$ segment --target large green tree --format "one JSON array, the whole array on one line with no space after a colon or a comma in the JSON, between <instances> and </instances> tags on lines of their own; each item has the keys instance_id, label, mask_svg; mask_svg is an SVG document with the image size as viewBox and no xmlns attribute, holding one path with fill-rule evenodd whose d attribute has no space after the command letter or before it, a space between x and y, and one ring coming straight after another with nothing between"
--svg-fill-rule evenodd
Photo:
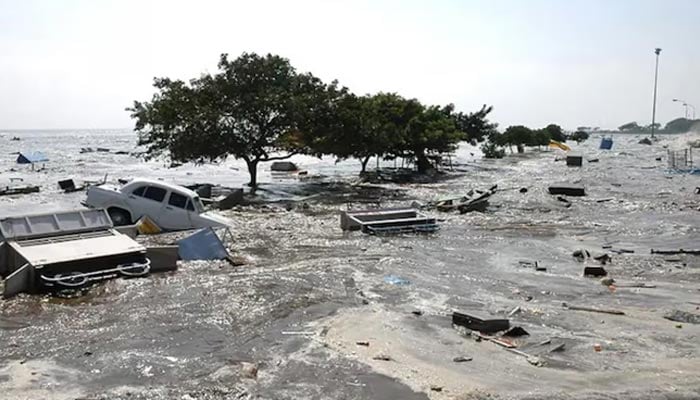
<instances>
[{"instance_id":1,"label":"large green tree","mask_svg":"<svg viewBox=\"0 0 700 400\"><path fill-rule=\"evenodd\" d=\"M168 151L173 160L190 161L212 160L229 156L242 159L246 162L250 176L249 185L255 187L257 183L257 167L260 162L285 159L295 154L310 151L303 137L318 121L312 117L317 99L327 88L321 81L309 74L299 75L286 58L268 54L264 56L245 53L234 60L229 60L227 54L221 54L217 74L211 75L207 74L188 83L157 78L154 85L157 90L150 102L135 101L131 111L136 123L136 130L139 134L140 144L146 145L150 156Z\"/></svg>"},{"instance_id":2,"label":"large green tree","mask_svg":"<svg viewBox=\"0 0 700 400\"><path fill-rule=\"evenodd\" d=\"M456 148L458 143L463 137L463 132L459 131L455 125L455 119L453 115L454 105L448 105L443 107L437 106L415 108L416 115L410 120L405 136L403 155L412 157L415 161L418 171L423 173L437 166L443 154L453 152Z\"/></svg>"},{"instance_id":3,"label":"large green tree","mask_svg":"<svg viewBox=\"0 0 700 400\"><path fill-rule=\"evenodd\" d=\"M361 173L365 172L369 159L374 156L385 156L395 147L390 140L399 140L396 126L390 123L392 117L390 108L385 108L387 100L387 95L381 94L370 96L357 96L351 93L343 92L327 104L332 104L333 113L326 121L323 133L315 137L313 149L320 154L331 154L339 160L355 158L361 162Z\"/></svg>"}]
</instances>

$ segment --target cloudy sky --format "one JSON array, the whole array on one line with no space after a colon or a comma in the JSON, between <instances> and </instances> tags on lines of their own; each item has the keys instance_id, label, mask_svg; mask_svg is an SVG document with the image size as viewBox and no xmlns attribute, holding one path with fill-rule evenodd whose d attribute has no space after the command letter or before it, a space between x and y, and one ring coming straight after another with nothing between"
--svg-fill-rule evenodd
<instances>
[{"instance_id":1,"label":"cloudy sky","mask_svg":"<svg viewBox=\"0 0 700 400\"><path fill-rule=\"evenodd\" d=\"M327 80L336 79L359 94L390 90L434 104L455 103L460 110L473 111L485 103L494 105L493 119L502 125L521 124L537 127L554 121L569 129L581 125L612 127L634 120L648 124L651 118L655 46L661 49L657 120L664 122L683 114L683 108L671 99L681 98L700 107L700 0L598 0L370 1L260 1L86 0L0 0L0 129L61 128L131 128L133 124L124 108L136 100L150 99L154 75L188 79L205 72L214 72L219 53L270 52L285 56L301 71L309 71Z\"/></svg>"}]
</instances>

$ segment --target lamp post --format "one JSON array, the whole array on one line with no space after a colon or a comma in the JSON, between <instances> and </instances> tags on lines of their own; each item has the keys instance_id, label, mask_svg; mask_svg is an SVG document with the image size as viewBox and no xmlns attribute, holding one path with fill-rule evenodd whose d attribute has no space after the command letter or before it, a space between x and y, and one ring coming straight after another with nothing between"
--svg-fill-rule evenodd
<instances>
[{"instance_id":1,"label":"lamp post","mask_svg":"<svg viewBox=\"0 0 700 400\"><path fill-rule=\"evenodd\" d=\"M696 117L696 111L695 106L682 99L672 99L673 102L681 102L682 104L685 108L685 116L686 120L689 117L688 112L688 107L689 107L693 110L692 117L693 121Z\"/></svg>"},{"instance_id":2,"label":"lamp post","mask_svg":"<svg viewBox=\"0 0 700 400\"><path fill-rule=\"evenodd\" d=\"M676 99L672 99L673 102L681 102L684 107L684 118L688 119L688 104L684 100Z\"/></svg>"},{"instance_id":3,"label":"lamp post","mask_svg":"<svg viewBox=\"0 0 700 400\"><path fill-rule=\"evenodd\" d=\"M659 55L662 49L657 47L654 51L656 55L655 74L654 84L653 101L652 118L651 133L651 137L654 138L655 124L656 102L657 92L658 70Z\"/></svg>"}]
</instances>

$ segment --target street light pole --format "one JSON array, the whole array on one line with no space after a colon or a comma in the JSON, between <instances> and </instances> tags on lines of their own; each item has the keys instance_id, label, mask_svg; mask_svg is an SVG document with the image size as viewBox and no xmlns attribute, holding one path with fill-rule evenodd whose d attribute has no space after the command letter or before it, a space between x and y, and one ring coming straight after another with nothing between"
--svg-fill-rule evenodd
<instances>
[{"instance_id":1,"label":"street light pole","mask_svg":"<svg viewBox=\"0 0 700 400\"><path fill-rule=\"evenodd\" d=\"M652 139L654 136L655 124L656 102L657 92L658 70L659 55L662 49L660 48L656 48L655 51L656 56L655 75L654 85L653 102L652 118L651 135Z\"/></svg>"},{"instance_id":2,"label":"street light pole","mask_svg":"<svg viewBox=\"0 0 700 400\"><path fill-rule=\"evenodd\" d=\"M696 111L695 106L682 99L672 99L673 102L681 102L682 104L685 108L685 118L687 119L689 116L688 111L688 107L690 107L691 108L693 112L692 117L693 121L696 117Z\"/></svg>"},{"instance_id":3,"label":"street light pole","mask_svg":"<svg viewBox=\"0 0 700 400\"><path fill-rule=\"evenodd\" d=\"M672 99L673 102L681 102L683 107L684 107L684 118L688 119L688 108L689 104L685 101L680 99Z\"/></svg>"}]
</instances>

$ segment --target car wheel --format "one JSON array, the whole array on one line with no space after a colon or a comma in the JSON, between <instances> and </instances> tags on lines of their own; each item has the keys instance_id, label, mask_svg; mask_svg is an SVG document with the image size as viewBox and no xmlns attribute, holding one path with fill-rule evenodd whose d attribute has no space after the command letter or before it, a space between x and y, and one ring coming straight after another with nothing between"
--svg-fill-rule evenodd
<instances>
[{"instance_id":1,"label":"car wheel","mask_svg":"<svg viewBox=\"0 0 700 400\"><path fill-rule=\"evenodd\" d=\"M126 211L119 209L109 209L108 213L115 227L116 226L122 226L131 224L131 220L130 215Z\"/></svg>"}]
</instances>

